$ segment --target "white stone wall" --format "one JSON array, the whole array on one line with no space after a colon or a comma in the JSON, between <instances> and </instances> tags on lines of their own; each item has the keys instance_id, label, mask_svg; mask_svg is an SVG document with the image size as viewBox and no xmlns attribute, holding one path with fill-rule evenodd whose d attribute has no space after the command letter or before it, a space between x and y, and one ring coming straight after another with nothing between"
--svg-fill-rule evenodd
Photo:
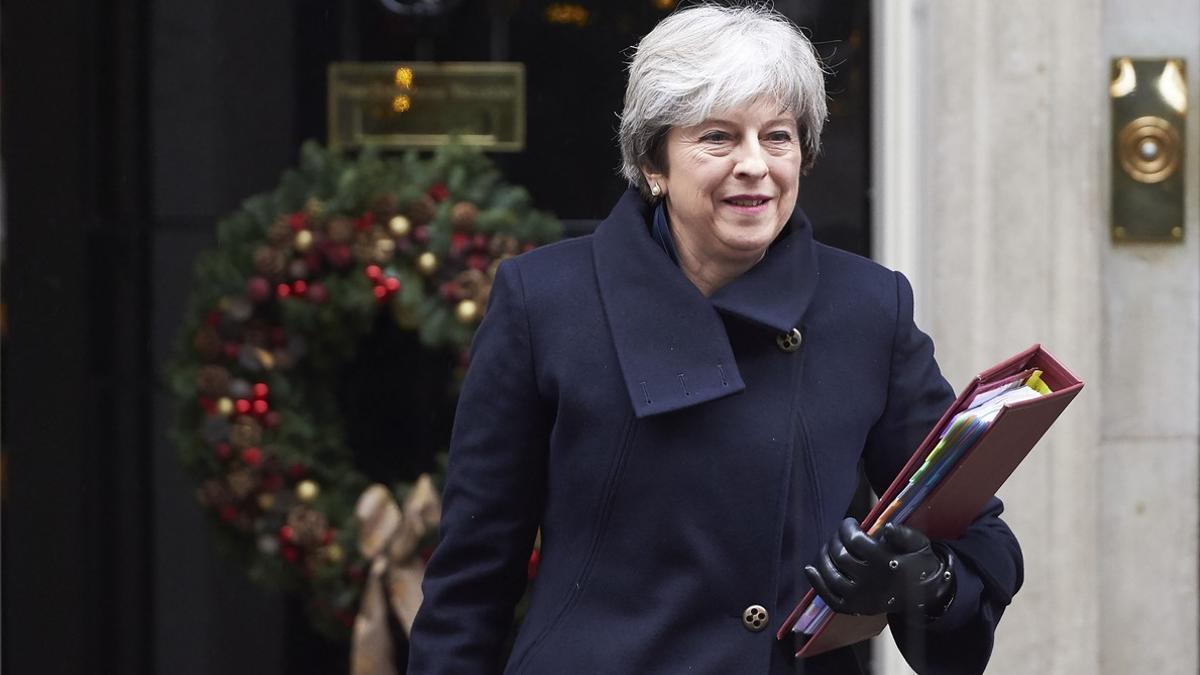
<instances>
[{"instance_id":1,"label":"white stone wall","mask_svg":"<svg viewBox=\"0 0 1200 675\"><path fill-rule=\"evenodd\" d=\"M937 343L939 360L955 387L991 363L1040 341L1087 383L1084 391L1005 486L1006 517L1025 549L1026 584L1001 624L989 673L1197 673L1200 482L1200 291L1199 152L1200 0L876 0L876 244L879 259L908 273L916 288L919 319ZM1189 78L1188 218L1184 245L1112 245L1109 234L1109 58L1119 55L1185 55ZM893 650L882 653L880 673L910 672Z\"/></svg>"}]
</instances>

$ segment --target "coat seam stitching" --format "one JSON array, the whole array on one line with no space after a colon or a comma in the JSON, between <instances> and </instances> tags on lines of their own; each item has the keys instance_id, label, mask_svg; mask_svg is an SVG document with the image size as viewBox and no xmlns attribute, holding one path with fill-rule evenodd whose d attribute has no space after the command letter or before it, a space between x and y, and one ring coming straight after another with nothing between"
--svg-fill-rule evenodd
<instances>
[{"instance_id":1,"label":"coat seam stitching","mask_svg":"<svg viewBox=\"0 0 1200 675\"><path fill-rule=\"evenodd\" d=\"M587 556L560 610L531 643L529 647L513 667L513 673L520 672L543 648L547 639L577 605L585 583L590 576L594 561L606 532L617 486L625 464L637 424L636 417L631 413L627 420L620 447L614 462L604 494L604 500L597 518L597 530L590 544Z\"/></svg>"}]
</instances>

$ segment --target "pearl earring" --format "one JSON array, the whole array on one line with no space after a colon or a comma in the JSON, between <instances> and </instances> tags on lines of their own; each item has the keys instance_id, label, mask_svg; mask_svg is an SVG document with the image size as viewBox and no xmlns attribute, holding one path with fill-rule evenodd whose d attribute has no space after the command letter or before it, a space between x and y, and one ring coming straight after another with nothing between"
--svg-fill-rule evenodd
<instances>
[{"instance_id":1,"label":"pearl earring","mask_svg":"<svg viewBox=\"0 0 1200 675\"><path fill-rule=\"evenodd\" d=\"M652 183L650 191L653 197L659 197L662 193L661 189L657 183Z\"/></svg>"}]
</instances>

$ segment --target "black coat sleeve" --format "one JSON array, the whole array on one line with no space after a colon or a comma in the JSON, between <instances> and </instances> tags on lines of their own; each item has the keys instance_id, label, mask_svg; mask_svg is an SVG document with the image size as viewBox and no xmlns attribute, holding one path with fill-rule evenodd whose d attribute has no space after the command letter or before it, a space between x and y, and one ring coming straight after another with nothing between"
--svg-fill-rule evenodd
<instances>
[{"instance_id":1,"label":"black coat sleeve","mask_svg":"<svg viewBox=\"0 0 1200 675\"><path fill-rule=\"evenodd\" d=\"M945 614L932 622L922 617L889 617L893 636L909 664L922 675L982 673L991 654L994 630L1003 612L1022 583L1023 565L1020 547L1008 526L998 517L1003 509L1001 502L993 496L961 538L944 542L955 554L957 574L956 594ZM878 495L886 489L956 396L935 363L932 340L914 325L912 289L907 280L897 272L897 314L886 408L869 435L865 454L867 475Z\"/></svg>"},{"instance_id":2,"label":"black coat sleeve","mask_svg":"<svg viewBox=\"0 0 1200 675\"><path fill-rule=\"evenodd\" d=\"M504 262L497 272L487 311L472 344L471 361L458 404L449 454L439 543L428 564L423 583L424 600L412 626L408 672L412 675L451 673L497 673L502 670L505 643L512 625L514 607L526 586L529 559L544 502L545 469L549 426L537 392L529 326L519 271L514 262Z\"/></svg>"}]
</instances>

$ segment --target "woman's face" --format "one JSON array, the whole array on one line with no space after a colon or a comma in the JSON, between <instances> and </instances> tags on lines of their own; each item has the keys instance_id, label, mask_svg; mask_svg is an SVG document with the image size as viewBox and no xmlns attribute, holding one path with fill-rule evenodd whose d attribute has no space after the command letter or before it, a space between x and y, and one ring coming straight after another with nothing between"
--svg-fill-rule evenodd
<instances>
[{"instance_id":1,"label":"woman's face","mask_svg":"<svg viewBox=\"0 0 1200 675\"><path fill-rule=\"evenodd\" d=\"M711 262L757 259L778 234L791 215L796 202L802 157L795 117L772 102L761 100L713 117L696 126L671 128L666 139L667 174L650 174L649 178L664 191L673 231L678 241L694 255Z\"/></svg>"}]
</instances>

